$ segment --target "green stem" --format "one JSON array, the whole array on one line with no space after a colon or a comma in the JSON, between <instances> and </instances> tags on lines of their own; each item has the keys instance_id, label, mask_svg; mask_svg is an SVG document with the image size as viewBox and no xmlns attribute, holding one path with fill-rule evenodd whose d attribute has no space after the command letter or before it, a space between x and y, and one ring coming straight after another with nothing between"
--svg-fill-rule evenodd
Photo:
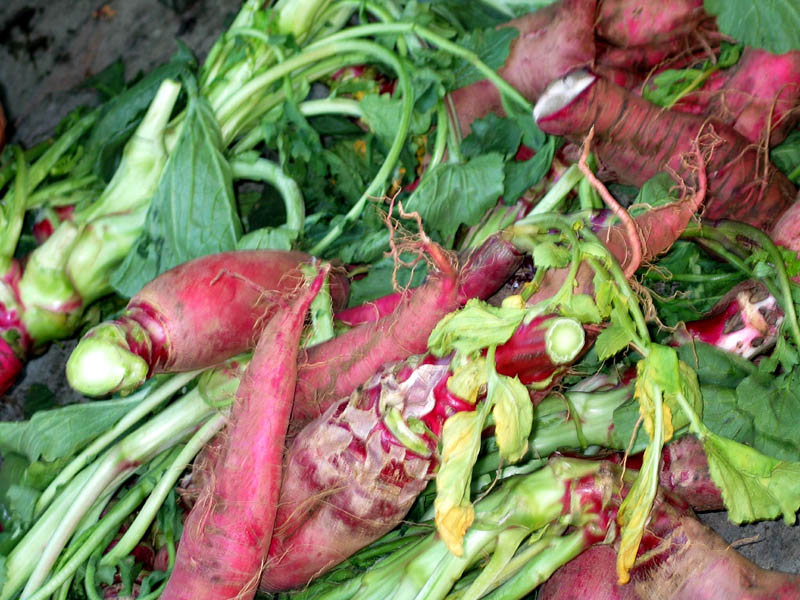
<instances>
[{"instance_id":1,"label":"green stem","mask_svg":"<svg viewBox=\"0 0 800 600\"><path fill-rule=\"evenodd\" d=\"M299 234L303 230L305 218L305 206L301 190L296 181L284 173L280 166L273 162L263 158L251 161L240 158L234 160L230 163L234 179L246 179L266 182L275 187L283 197L286 213L286 227Z\"/></svg>"},{"instance_id":2,"label":"green stem","mask_svg":"<svg viewBox=\"0 0 800 600\"><path fill-rule=\"evenodd\" d=\"M365 62L369 57L360 53L343 56L336 56L316 63L292 77L293 87L298 89L304 84L318 79L339 69L343 63L348 64L356 64ZM253 127L238 140L229 153L230 156L237 156L252 149L264 140L264 134L261 127ZM265 115L286 100L287 96L285 86L281 86L278 90L259 99L257 104L252 108L252 113L258 115ZM361 117L360 105L356 101L345 99L324 99L317 101L308 101L309 104L327 101L349 103L340 105L345 115ZM358 106L359 115L352 114L352 104ZM304 103L300 103L301 112L307 116L314 116L303 112Z\"/></svg>"},{"instance_id":3,"label":"green stem","mask_svg":"<svg viewBox=\"0 0 800 600\"><path fill-rule=\"evenodd\" d=\"M413 92L410 75L407 70L393 54L376 45L381 50L375 54L392 66L398 77L399 86L403 99L403 103L395 137L383 163L378 172L353 207L329 229L326 235L308 251L314 255L321 255L339 236L343 232L344 228L358 219L370 198L382 195L385 182L389 177L394 169L404 146L410 127L413 110ZM341 41L335 45L346 43ZM350 45L358 42L349 42Z\"/></svg>"},{"instance_id":4,"label":"green stem","mask_svg":"<svg viewBox=\"0 0 800 600\"><path fill-rule=\"evenodd\" d=\"M27 184L27 193L30 193L42 182L64 153L72 147L90 127L94 124L98 117L98 112L95 111L83 117L61 136L58 139L30 168Z\"/></svg>"},{"instance_id":5,"label":"green stem","mask_svg":"<svg viewBox=\"0 0 800 600\"><path fill-rule=\"evenodd\" d=\"M450 54L468 62L486 78L496 86L502 95L514 101L521 110L530 113L533 108L532 104L494 70L481 60L477 54L454 43L424 26L414 23L381 23L357 26L345 29L326 38L325 44L358 37L362 37L404 33L415 34ZM308 48L313 48L316 44L311 44Z\"/></svg>"},{"instance_id":6,"label":"green stem","mask_svg":"<svg viewBox=\"0 0 800 600\"><path fill-rule=\"evenodd\" d=\"M447 108L444 102L441 102L437 108L436 131L436 135L433 149L429 163L426 167L426 171L430 171L442 162L446 151L450 125L450 120L448 114Z\"/></svg>"},{"instance_id":7,"label":"green stem","mask_svg":"<svg viewBox=\"0 0 800 600\"><path fill-rule=\"evenodd\" d=\"M762 231L746 224L728 221L724 221L718 226L724 231L729 230L735 235L740 235L748 237L760 245L762 249L766 251L770 258L777 273L778 284L782 295L782 308L786 314L795 344L800 349L800 326L791 291L791 283L782 258L777 248L768 235Z\"/></svg>"},{"instance_id":8,"label":"green stem","mask_svg":"<svg viewBox=\"0 0 800 600\"><path fill-rule=\"evenodd\" d=\"M233 94L215 111L219 122L224 143L228 145L242 129L246 123L258 117L261 112L253 110L258 104L259 100L270 86L296 71L337 55L359 53L374 56L398 70L399 62L395 54L374 42L362 41L344 41L337 43L326 42L310 46L302 52L285 60L247 82ZM339 66L344 66L340 61Z\"/></svg>"},{"instance_id":9,"label":"green stem","mask_svg":"<svg viewBox=\"0 0 800 600\"><path fill-rule=\"evenodd\" d=\"M528 216L554 212L560 207L564 200L577 184L582 183L583 177L577 165L571 165L548 191L531 210ZM527 216L519 222L523 224L528 217Z\"/></svg>"},{"instance_id":10,"label":"green stem","mask_svg":"<svg viewBox=\"0 0 800 600\"><path fill-rule=\"evenodd\" d=\"M26 206L30 177L24 161L24 156L19 146L12 146L15 155L17 168L14 186L6 193L6 197L0 205L0 211L2 211L2 205L5 204L7 212L0 212L0 223L3 227L3 236L0 242L0 271L4 276L7 272L14 253L22 228Z\"/></svg>"},{"instance_id":11,"label":"green stem","mask_svg":"<svg viewBox=\"0 0 800 600\"><path fill-rule=\"evenodd\" d=\"M164 501L187 466L202 449L225 425L227 418L225 414L217 414L204 424L189 440L186 444L174 458L165 472L148 496L144 504L138 512L137 516L117 543L100 561L101 566L115 564L131 552L142 539Z\"/></svg>"},{"instance_id":12,"label":"green stem","mask_svg":"<svg viewBox=\"0 0 800 600\"><path fill-rule=\"evenodd\" d=\"M34 516L39 516L48 506L56 496L60 489L71 480L102 451L140 420L155 410L164 402L199 375L200 371L193 371L172 376L156 387L152 386L136 392L133 397L141 396L141 401L111 428L97 438L67 465L60 472L39 497L34 512Z\"/></svg>"},{"instance_id":13,"label":"green stem","mask_svg":"<svg viewBox=\"0 0 800 600\"><path fill-rule=\"evenodd\" d=\"M32 595L26 595L27 587L21 596L28 600L43 600L58 590L65 581L72 577L80 566L95 553L104 550L103 540L115 532L123 521L136 509L152 490L166 468L180 452L180 447L165 451L153 459L153 466L112 506L94 526L89 534L67 561L44 585L31 589ZM86 569L95 568L99 562L90 559ZM95 579L87 572L87 583Z\"/></svg>"},{"instance_id":14,"label":"green stem","mask_svg":"<svg viewBox=\"0 0 800 600\"><path fill-rule=\"evenodd\" d=\"M526 563L524 569L520 570L500 587L483 597L486 600L518 600L525 597L545 581L559 568L580 554L587 546L585 532L581 528L564 536L553 539L546 548Z\"/></svg>"},{"instance_id":15,"label":"green stem","mask_svg":"<svg viewBox=\"0 0 800 600\"><path fill-rule=\"evenodd\" d=\"M23 597L41 586L72 533L95 501L116 481L123 479L133 473L139 465L152 459L156 454L178 443L214 410L206 402L199 390L194 390L168 407L156 417L126 437L107 451L90 468L92 473L81 490L80 495L62 516L61 521L52 533L51 537L28 580Z\"/></svg>"},{"instance_id":16,"label":"green stem","mask_svg":"<svg viewBox=\"0 0 800 600\"><path fill-rule=\"evenodd\" d=\"M44 205L56 205L52 203L53 197L60 197L81 190L99 182L99 179L93 175L89 175L75 179L68 179L54 183L36 191L29 196L26 203L27 209L35 208Z\"/></svg>"},{"instance_id":17,"label":"green stem","mask_svg":"<svg viewBox=\"0 0 800 600\"><path fill-rule=\"evenodd\" d=\"M719 65L715 65L705 71L701 71L690 83L690 84L680 91L672 101L665 107L667 110L671 110L681 99L699 87L714 73L720 69Z\"/></svg>"},{"instance_id":18,"label":"green stem","mask_svg":"<svg viewBox=\"0 0 800 600\"><path fill-rule=\"evenodd\" d=\"M713 249L731 263L749 276L754 277L752 269L744 261L727 248L730 244L739 249L735 241L738 236L747 238L759 245L768 255L776 272L777 290L767 278L760 278L774 297L778 299L792 333L795 345L800 346L800 326L791 290L791 283L782 258L777 248L770 238L763 232L746 224L728 221L724 221L714 226L696 226L690 227L683 233L687 237L694 237L711 240L719 245Z\"/></svg>"}]
</instances>

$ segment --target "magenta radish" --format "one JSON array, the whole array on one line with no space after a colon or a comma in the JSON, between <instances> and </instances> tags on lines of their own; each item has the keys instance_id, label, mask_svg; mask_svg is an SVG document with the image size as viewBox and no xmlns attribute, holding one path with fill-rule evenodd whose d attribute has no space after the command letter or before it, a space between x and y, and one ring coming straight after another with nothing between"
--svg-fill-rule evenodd
<instances>
[{"instance_id":1,"label":"magenta radish","mask_svg":"<svg viewBox=\"0 0 800 600\"><path fill-rule=\"evenodd\" d=\"M492 236L466 259L463 267L457 269L443 251L433 243L427 247L437 270L431 273L423 285L402 294L402 298L391 297L384 307L394 306L394 310L375 321L364 321L349 331L326 342L310 348L301 354L293 417L295 423L302 423L322 414L330 404L349 394L365 382L385 364L405 359L411 355L424 353L427 349L428 336L440 319L463 304L469 297L489 297L512 275L522 260L522 254L500 236ZM368 305L357 319L370 318L376 311L380 314L380 308Z\"/></svg>"},{"instance_id":2,"label":"magenta radish","mask_svg":"<svg viewBox=\"0 0 800 600\"><path fill-rule=\"evenodd\" d=\"M675 338L677 343L686 343L693 339L710 344L748 359L768 349L775 344L784 315L775 299L761 283L751 280L738 285L722 298L706 317L687 323L676 332Z\"/></svg>"},{"instance_id":3,"label":"magenta radish","mask_svg":"<svg viewBox=\"0 0 800 600\"><path fill-rule=\"evenodd\" d=\"M269 321L281 296L294 290L303 279L298 267L312 261L312 257L302 252L266 251L237 251L205 256L186 263L166 272L145 286L128 304L127 308L117 320L97 325L85 335L70 357L66 367L68 380L75 389L87 395L100 395L118 391L131 391L154 373L186 371L215 365L254 346L261 328ZM348 288L346 279L341 274L331 273L331 294L335 307L346 303Z\"/></svg>"},{"instance_id":4,"label":"magenta radish","mask_svg":"<svg viewBox=\"0 0 800 600\"><path fill-rule=\"evenodd\" d=\"M498 234L495 234L486 239L478 248L467 253L462 260L463 264L459 268L459 278L457 292L459 305L463 305L468 300L472 298L486 299L496 292L514 273L523 260L522 253ZM341 310L335 314L335 318L345 324L353 326L377 320L392 313L402 301L405 294L400 291L360 305Z\"/></svg>"},{"instance_id":5,"label":"magenta radish","mask_svg":"<svg viewBox=\"0 0 800 600\"><path fill-rule=\"evenodd\" d=\"M449 358L435 360L431 355L385 366L360 389L330 406L324 414L310 423L295 437L287 454L278 512L267 565L260 584L263 591L278 591L304 585L396 526L432 477L439 460L437 446L445 421L456 413L474 410L475 404L460 397L447 387L451 374ZM551 358L554 344L546 344L545 338L560 332L558 317L552 315L519 328L503 347L502 359L496 362L510 376L516 376L514 354L518 352L520 370L526 373L535 372L542 387L555 385L582 348L584 339L567 359ZM573 341L571 329L566 337Z\"/></svg>"},{"instance_id":6,"label":"magenta radish","mask_svg":"<svg viewBox=\"0 0 800 600\"><path fill-rule=\"evenodd\" d=\"M594 150L602 164L613 171L621 182L640 185L660 171L670 169L686 182L693 182L696 173L684 163L684 157L693 153L693 144L700 144L700 150L704 155L708 181L708 192L703 215L709 218L727 218L741 221L768 230L791 204L796 192L790 181L770 163L765 163L756 149L730 127L694 115L665 110L585 70L579 70L561 80L557 80L539 100L534 110L534 116L542 131L556 135L563 135L579 144L593 127L595 143ZM644 231L645 237L649 239L651 231Z\"/></svg>"},{"instance_id":7,"label":"magenta radish","mask_svg":"<svg viewBox=\"0 0 800 600\"><path fill-rule=\"evenodd\" d=\"M185 522L174 568L161 600L187 600L249 598L254 596L272 535L280 486L282 457L294 391L300 338L310 303L321 287L327 267L287 305L281 305L260 336L252 359L238 388L223 448L206 487Z\"/></svg>"}]
</instances>

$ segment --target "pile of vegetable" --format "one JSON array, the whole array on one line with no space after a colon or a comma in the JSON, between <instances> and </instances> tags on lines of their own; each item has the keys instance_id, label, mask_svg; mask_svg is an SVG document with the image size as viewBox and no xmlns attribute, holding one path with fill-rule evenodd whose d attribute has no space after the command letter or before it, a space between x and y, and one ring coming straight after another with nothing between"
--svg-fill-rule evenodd
<instances>
[{"instance_id":1,"label":"pile of vegetable","mask_svg":"<svg viewBox=\"0 0 800 600\"><path fill-rule=\"evenodd\" d=\"M0 157L0 395L12 387L28 361L56 339L79 338L64 373L85 402L39 410L26 421L0 423L0 600L60 598L412 598L795 598L800 596L800 577L756 568L698 522L694 511L726 509L734 524L779 518L792 525L800 505L800 450L792 423L800 374L800 233L796 184L800 177L800 15L790 2L745 6L708 0L596 0L440 2L324 0L247 1L201 63L186 49L95 107L68 114L50 139L27 150L11 142Z\"/></svg>"}]
</instances>

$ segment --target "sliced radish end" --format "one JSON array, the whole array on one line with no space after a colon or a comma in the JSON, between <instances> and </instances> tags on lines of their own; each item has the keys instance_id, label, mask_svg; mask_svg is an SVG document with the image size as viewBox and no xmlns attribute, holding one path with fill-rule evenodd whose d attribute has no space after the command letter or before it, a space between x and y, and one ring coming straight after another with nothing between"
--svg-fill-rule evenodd
<instances>
[{"instance_id":1,"label":"sliced radish end","mask_svg":"<svg viewBox=\"0 0 800 600\"><path fill-rule=\"evenodd\" d=\"M597 76L585 69L579 69L569 73L564 77L551 82L540 97L533 109L533 118L537 122L558 112L570 104L586 89L597 80Z\"/></svg>"},{"instance_id":2,"label":"sliced radish end","mask_svg":"<svg viewBox=\"0 0 800 600\"><path fill-rule=\"evenodd\" d=\"M575 359L582 350L585 344L585 331L579 322L570 318L557 318L552 321L545 334L545 346L548 357L555 364L561 364L568 363Z\"/></svg>"}]
</instances>

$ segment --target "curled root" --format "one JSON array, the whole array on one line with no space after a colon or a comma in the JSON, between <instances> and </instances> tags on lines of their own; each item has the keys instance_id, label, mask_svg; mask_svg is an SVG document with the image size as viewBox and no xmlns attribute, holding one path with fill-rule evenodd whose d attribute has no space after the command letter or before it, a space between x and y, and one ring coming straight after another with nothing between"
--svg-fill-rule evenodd
<instances>
[{"instance_id":1,"label":"curled root","mask_svg":"<svg viewBox=\"0 0 800 600\"><path fill-rule=\"evenodd\" d=\"M429 238L425 232L420 214L416 211L410 212L405 211L401 202L397 202L399 218L408 220L413 219L417 226L417 234L412 234L404 230L401 223L393 215L396 196L390 198L388 213L383 217L389 231L390 252L387 254L393 258L394 265L392 277L394 291L406 291L397 281L397 272L402 267L413 269L424 260L440 271L449 275L455 275L454 260L450 254ZM402 259L402 254L406 252L410 253L415 257L410 260Z\"/></svg>"},{"instance_id":2,"label":"curled root","mask_svg":"<svg viewBox=\"0 0 800 600\"><path fill-rule=\"evenodd\" d=\"M638 268L642 261L644 244L641 233L636 223L630 215L617 201L597 178L588 165L587 161L594 132L593 125L585 139L578 165L580 170L592 186L596 190L610 210L620 219L627 233L627 245L630 250L631 258L624 272L626 278L630 279Z\"/></svg>"}]
</instances>

